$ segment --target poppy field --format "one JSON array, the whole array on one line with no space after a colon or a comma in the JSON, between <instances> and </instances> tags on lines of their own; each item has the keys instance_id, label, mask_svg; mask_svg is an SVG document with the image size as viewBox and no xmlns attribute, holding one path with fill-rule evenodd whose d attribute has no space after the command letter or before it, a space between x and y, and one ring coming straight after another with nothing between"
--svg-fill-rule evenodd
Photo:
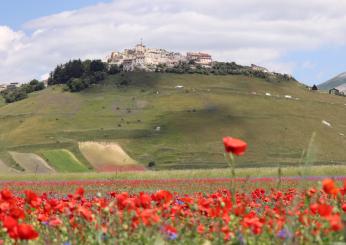
<instances>
[{"instance_id":1,"label":"poppy field","mask_svg":"<svg viewBox=\"0 0 346 245\"><path fill-rule=\"evenodd\" d=\"M333 177L317 176L237 177L235 169L235 157L244 154L247 145L244 141L228 138L224 140L226 156L230 169L229 177L211 178L124 179L112 179L24 181L6 180L0 181L0 244L164 244L329 244L346 242L346 176L337 176Z\"/></svg>"},{"instance_id":2,"label":"poppy field","mask_svg":"<svg viewBox=\"0 0 346 245\"><path fill-rule=\"evenodd\" d=\"M109 191L101 188L97 193L93 193L89 183L85 188L78 188L73 193L36 192L29 190L12 190L5 188L1 190L0 206L1 244L7 244L30 241L41 244L156 244L221 244L225 243L234 244L309 244L313 243L322 244L345 241L346 191L346 180L341 178L337 180L325 179L321 182L311 181L311 188L274 188L269 186L277 181L259 180L263 187L241 189L241 180L236 192L232 193L229 188L221 188L212 192L198 192L186 194L164 190L137 192L134 187L133 192L121 191ZM213 186L218 189L221 182L225 186L235 184L224 180ZM205 179L205 185L214 183ZM171 185L177 184L177 181L171 181ZM75 183L74 187L82 183ZM199 184L204 183L200 179Z\"/></svg>"}]
</instances>

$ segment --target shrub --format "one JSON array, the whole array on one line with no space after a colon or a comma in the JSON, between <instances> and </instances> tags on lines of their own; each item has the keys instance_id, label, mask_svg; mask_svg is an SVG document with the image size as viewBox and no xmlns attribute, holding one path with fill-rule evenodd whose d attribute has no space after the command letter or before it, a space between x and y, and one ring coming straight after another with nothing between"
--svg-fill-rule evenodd
<instances>
[{"instance_id":1,"label":"shrub","mask_svg":"<svg viewBox=\"0 0 346 245\"><path fill-rule=\"evenodd\" d=\"M155 161L150 161L148 164L148 168L152 168L156 167L156 165Z\"/></svg>"}]
</instances>

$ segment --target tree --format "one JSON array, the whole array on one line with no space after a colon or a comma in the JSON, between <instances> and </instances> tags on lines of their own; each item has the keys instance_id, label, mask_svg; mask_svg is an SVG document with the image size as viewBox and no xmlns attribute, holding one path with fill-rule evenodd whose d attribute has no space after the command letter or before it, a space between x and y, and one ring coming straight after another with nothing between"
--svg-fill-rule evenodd
<instances>
[{"instance_id":1,"label":"tree","mask_svg":"<svg viewBox=\"0 0 346 245\"><path fill-rule=\"evenodd\" d=\"M38 79L34 79L29 82L29 86L30 86L32 91L36 91L43 90L45 87L44 83L37 80Z\"/></svg>"},{"instance_id":2,"label":"tree","mask_svg":"<svg viewBox=\"0 0 346 245\"><path fill-rule=\"evenodd\" d=\"M91 85L99 82L105 79L108 74L107 65L100 60L86 60L82 62L81 60L72 60L63 65L58 65L50 75L48 82L49 85L60 84L66 84L67 89L73 92L77 92L89 87ZM117 72L115 66L113 72Z\"/></svg>"},{"instance_id":3,"label":"tree","mask_svg":"<svg viewBox=\"0 0 346 245\"><path fill-rule=\"evenodd\" d=\"M111 75L119 73L121 70L119 66L115 64L113 64L109 67L108 74L112 74Z\"/></svg>"},{"instance_id":4,"label":"tree","mask_svg":"<svg viewBox=\"0 0 346 245\"><path fill-rule=\"evenodd\" d=\"M68 62L65 66L65 72L67 77L70 78L77 78L81 77L84 73L83 65L80 59L79 60L75 60Z\"/></svg>"},{"instance_id":5,"label":"tree","mask_svg":"<svg viewBox=\"0 0 346 245\"><path fill-rule=\"evenodd\" d=\"M311 90L316 91L318 90L318 87L314 84L311 89Z\"/></svg>"},{"instance_id":6,"label":"tree","mask_svg":"<svg viewBox=\"0 0 346 245\"><path fill-rule=\"evenodd\" d=\"M106 71L106 67L105 63L104 63L100 60L92 60L90 64L90 71L93 72L99 72Z\"/></svg>"},{"instance_id":7,"label":"tree","mask_svg":"<svg viewBox=\"0 0 346 245\"><path fill-rule=\"evenodd\" d=\"M104 80L107 74L107 73L100 71L95 72L93 74L93 78L94 76L95 82L97 82L103 80Z\"/></svg>"},{"instance_id":8,"label":"tree","mask_svg":"<svg viewBox=\"0 0 346 245\"><path fill-rule=\"evenodd\" d=\"M65 84L72 78L80 78L84 73L84 67L81 61L82 60L73 60L63 65L58 65L55 69L50 75L48 82L49 85L58 84Z\"/></svg>"}]
</instances>

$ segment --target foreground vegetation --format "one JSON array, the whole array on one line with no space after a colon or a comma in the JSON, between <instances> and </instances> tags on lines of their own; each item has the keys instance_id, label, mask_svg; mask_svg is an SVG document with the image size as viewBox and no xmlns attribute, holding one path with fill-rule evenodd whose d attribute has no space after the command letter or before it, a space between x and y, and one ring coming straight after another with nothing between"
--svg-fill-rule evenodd
<instances>
[{"instance_id":1,"label":"foreground vegetation","mask_svg":"<svg viewBox=\"0 0 346 245\"><path fill-rule=\"evenodd\" d=\"M259 181L261 188L248 188L244 186L242 181L235 189L236 179L230 183L232 192L227 189L222 189L209 193L197 192L189 195L162 190L133 194L126 192L111 191L106 193L86 191L80 187L75 193L45 193L39 194L30 190L22 191L16 191L16 195L8 189L3 189L0 193L0 202L1 206L0 215L0 243L16 243L31 240L38 244L160 244L266 244L270 243L279 244L328 244L345 241L345 227L343 223L346 212L346 179L344 184L328 179L323 180L322 185L314 185L309 188L286 188L280 185L274 188L266 181ZM209 185L209 180L199 182L200 186ZM93 183L94 188L98 189L103 183Z\"/></svg>"},{"instance_id":2,"label":"foreground vegetation","mask_svg":"<svg viewBox=\"0 0 346 245\"><path fill-rule=\"evenodd\" d=\"M328 244L346 241L346 176L325 177L321 176L308 176L321 173L337 175L345 171L345 166L312 166L310 162L311 139L304 163L298 168L278 168L274 178L273 168L261 170L266 177L259 177L259 171L255 169L244 169L236 168L235 156L243 156L248 147L247 142L233 137L223 137L225 156L230 168L221 170L167 171L148 171L141 174L123 173L106 176L101 174L85 173L84 178L80 175L49 175L21 176L14 180L0 181L0 243L18 244L33 241L38 244L195 244ZM75 158L60 158L61 152L54 150L41 153L50 161L57 163L64 160L80 164ZM299 176L287 177L292 174Z\"/></svg>"}]
</instances>

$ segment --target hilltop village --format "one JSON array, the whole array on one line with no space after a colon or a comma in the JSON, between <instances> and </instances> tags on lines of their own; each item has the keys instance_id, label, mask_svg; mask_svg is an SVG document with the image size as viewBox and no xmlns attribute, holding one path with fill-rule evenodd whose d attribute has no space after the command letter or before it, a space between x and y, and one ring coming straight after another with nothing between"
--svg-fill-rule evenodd
<instances>
[{"instance_id":1,"label":"hilltop village","mask_svg":"<svg viewBox=\"0 0 346 245\"><path fill-rule=\"evenodd\" d=\"M155 71L158 66L174 67L180 63L193 63L200 66L205 67L211 67L213 61L211 55L206 53L198 52L189 52L184 55L178 52L168 51L164 49L152 48L148 48L141 43L130 49L126 49L122 52L112 52L110 56L106 57L107 64L114 64L122 67L124 71L142 70L151 71Z\"/></svg>"},{"instance_id":2,"label":"hilltop village","mask_svg":"<svg viewBox=\"0 0 346 245\"><path fill-rule=\"evenodd\" d=\"M135 48L125 49L122 51L115 51L105 58L105 61L110 68L113 64L118 67L123 71L136 71L136 70L152 72L154 71L158 72L197 73L207 74L212 73L221 75L230 74L240 74L249 75L251 74L257 76L260 72L260 76L264 78L270 76L277 76L282 74L271 72L264 67L253 64L250 66L243 66L239 65L234 62L220 62L213 60L210 54L203 52L187 52L186 55L178 52L169 51L159 48L147 48L142 42L134 47ZM292 78L289 74L284 74L286 78ZM181 72L178 71L180 67Z\"/></svg>"},{"instance_id":3,"label":"hilltop village","mask_svg":"<svg viewBox=\"0 0 346 245\"><path fill-rule=\"evenodd\" d=\"M121 73L137 71L167 73L186 74L217 75L240 75L264 79L270 82L277 82L295 80L291 75L272 72L263 67L255 65L247 66L240 65L234 62L221 62L213 60L210 54L203 52L188 52L184 54L179 53L157 48L148 48L141 43L132 48L123 50L122 52L113 52L103 61L99 59L89 60L71 60L64 64L58 65L50 74L48 79L41 82L35 79L26 84L13 83L7 84L3 84L0 88L0 93L4 98L6 103L10 103L27 98L29 93L41 90L50 85L63 84L65 90L73 92L79 92L89 87L103 82L110 76ZM131 82L124 79L119 83L119 86L128 86Z\"/></svg>"}]
</instances>

